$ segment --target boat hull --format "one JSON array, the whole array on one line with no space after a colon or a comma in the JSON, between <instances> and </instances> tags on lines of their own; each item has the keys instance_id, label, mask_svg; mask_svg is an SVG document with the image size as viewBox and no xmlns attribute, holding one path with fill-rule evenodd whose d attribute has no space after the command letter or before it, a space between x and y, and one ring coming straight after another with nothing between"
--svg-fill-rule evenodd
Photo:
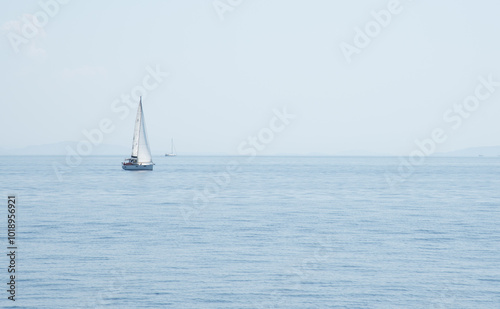
<instances>
[{"instance_id":1,"label":"boat hull","mask_svg":"<svg viewBox=\"0 0 500 309\"><path fill-rule=\"evenodd\" d=\"M123 164L122 167L122 169L127 170L148 170L152 171L153 169L153 164L144 164L146 165L138 164Z\"/></svg>"}]
</instances>

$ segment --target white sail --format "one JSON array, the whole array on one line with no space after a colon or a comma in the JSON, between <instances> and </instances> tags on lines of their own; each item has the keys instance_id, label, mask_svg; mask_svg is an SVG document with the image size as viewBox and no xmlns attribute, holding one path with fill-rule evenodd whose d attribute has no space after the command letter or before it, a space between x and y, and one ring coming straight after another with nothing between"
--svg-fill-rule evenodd
<instances>
[{"instance_id":1,"label":"white sail","mask_svg":"<svg viewBox=\"0 0 500 309\"><path fill-rule=\"evenodd\" d=\"M138 162L141 163L151 163L152 161L151 152L149 146L149 144L147 138L146 128L144 119L144 115L142 113L141 127L139 141ZM141 104L141 108L142 110L142 106Z\"/></svg>"},{"instance_id":2,"label":"white sail","mask_svg":"<svg viewBox=\"0 0 500 309\"><path fill-rule=\"evenodd\" d=\"M137 159L137 163L151 163L152 161L151 153L147 139L144 117L142 106L142 97L138 109L136 119L134 133L132 149L132 157Z\"/></svg>"},{"instance_id":3,"label":"white sail","mask_svg":"<svg viewBox=\"0 0 500 309\"><path fill-rule=\"evenodd\" d=\"M139 145L139 141L140 131L142 119L142 97L139 105L135 123L132 148L132 153L131 157L133 158L137 158L138 157Z\"/></svg>"},{"instance_id":4,"label":"white sail","mask_svg":"<svg viewBox=\"0 0 500 309\"><path fill-rule=\"evenodd\" d=\"M171 140L171 154L175 155L174 145L173 138Z\"/></svg>"},{"instance_id":5,"label":"white sail","mask_svg":"<svg viewBox=\"0 0 500 309\"><path fill-rule=\"evenodd\" d=\"M173 137L171 140L171 151L170 153L166 153L165 156L176 156L175 149L173 141Z\"/></svg>"}]
</instances>

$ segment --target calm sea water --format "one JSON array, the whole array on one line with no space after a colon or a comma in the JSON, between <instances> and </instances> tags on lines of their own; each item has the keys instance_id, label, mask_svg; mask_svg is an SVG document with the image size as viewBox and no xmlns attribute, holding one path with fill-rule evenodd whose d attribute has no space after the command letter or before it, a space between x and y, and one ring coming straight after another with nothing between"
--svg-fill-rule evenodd
<instances>
[{"instance_id":1,"label":"calm sea water","mask_svg":"<svg viewBox=\"0 0 500 309\"><path fill-rule=\"evenodd\" d=\"M0 168L0 186L4 201L1 233L6 234L7 194L16 193L18 198L17 307L22 308L500 308L500 158L430 158L402 183L392 188L386 183L385 174L394 170L399 161L393 158L261 157L250 163L239 157L156 157L154 172L133 172L120 170L121 157L87 157L80 165L65 171L60 181L54 173L53 162L64 163L64 157L2 157ZM0 278L4 285L0 305L7 307L7 257L3 255ZM1 237L0 249L6 253L6 237Z\"/></svg>"}]
</instances>

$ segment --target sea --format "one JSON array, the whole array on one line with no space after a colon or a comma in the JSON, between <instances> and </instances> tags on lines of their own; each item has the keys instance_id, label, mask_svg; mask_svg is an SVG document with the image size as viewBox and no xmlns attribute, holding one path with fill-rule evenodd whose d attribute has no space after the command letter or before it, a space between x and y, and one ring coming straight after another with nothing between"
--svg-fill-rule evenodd
<instances>
[{"instance_id":1,"label":"sea","mask_svg":"<svg viewBox=\"0 0 500 309\"><path fill-rule=\"evenodd\" d=\"M2 197L0 280L4 287L0 292L0 308L381 308L500 308L500 157L431 157L409 165L394 157L250 157L198 156L154 157L154 171L123 171L120 156L99 156L70 160L62 156L3 156L0 167L0 185ZM16 197L15 301L9 300L9 262L7 215L9 194Z\"/></svg>"}]
</instances>

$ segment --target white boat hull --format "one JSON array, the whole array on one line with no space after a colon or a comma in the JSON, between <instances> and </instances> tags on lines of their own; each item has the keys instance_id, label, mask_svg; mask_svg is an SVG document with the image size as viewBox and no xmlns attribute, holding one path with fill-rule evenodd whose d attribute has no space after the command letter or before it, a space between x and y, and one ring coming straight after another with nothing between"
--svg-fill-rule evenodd
<instances>
[{"instance_id":1,"label":"white boat hull","mask_svg":"<svg viewBox=\"0 0 500 309\"><path fill-rule=\"evenodd\" d=\"M125 170L153 170L153 164L129 164L127 165L123 164L122 167Z\"/></svg>"}]
</instances>

